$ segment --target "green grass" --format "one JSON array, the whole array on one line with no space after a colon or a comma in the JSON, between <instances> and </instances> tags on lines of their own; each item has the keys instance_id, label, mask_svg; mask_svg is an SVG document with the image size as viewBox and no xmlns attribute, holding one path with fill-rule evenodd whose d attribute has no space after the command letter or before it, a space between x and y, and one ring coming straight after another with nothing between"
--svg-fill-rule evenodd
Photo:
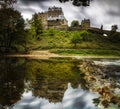
<instances>
[{"instance_id":1,"label":"green grass","mask_svg":"<svg viewBox=\"0 0 120 109\"><path fill-rule=\"evenodd\" d=\"M70 55L74 55L89 56L87 55L94 56L120 56L120 44L119 42L115 43L111 42L108 37L105 37L101 35L90 33L86 35L88 36L80 36L83 37L79 43L78 42L76 48L75 48L73 43L71 43L71 39L75 33L77 31L68 31L52 30L52 35L51 35L49 30L46 30L43 34L42 36L37 36L41 38L38 40L32 40L31 43L29 43L28 47L33 50L50 49L54 49L50 51L59 54Z\"/></svg>"},{"instance_id":2,"label":"green grass","mask_svg":"<svg viewBox=\"0 0 120 109\"><path fill-rule=\"evenodd\" d=\"M85 56L89 56L87 55L92 56L120 56L120 51L116 50L108 50L94 49L57 49L55 50L56 49L50 51L50 52L58 54L67 55L74 55Z\"/></svg>"}]
</instances>

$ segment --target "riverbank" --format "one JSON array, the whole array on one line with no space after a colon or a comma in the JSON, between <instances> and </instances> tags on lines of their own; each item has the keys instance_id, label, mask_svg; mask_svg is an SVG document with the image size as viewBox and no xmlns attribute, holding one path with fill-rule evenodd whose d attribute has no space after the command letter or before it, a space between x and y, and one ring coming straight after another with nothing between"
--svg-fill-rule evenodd
<instances>
[{"instance_id":1,"label":"riverbank","mask_svg":"<svg viewBox=\"0 0 120 109\"><path fill-rule=\"evenodd\" d=\"M87 55L76 53L70 53L66 51L67 52L68 53L62 53L65 52L65 49L63 52L61 49L61 53L56 52L54 52L58 50L31 50L33 51L29 51L29 53L22 53L8 54L3 55L1 56L8 57L20 57L25 58L38 59L42 59L57 58L71 58L76 59L91 58L109 58L107 59L112 58L120 59L120 58L119 54L118 56L116 55L97 55L91 54L93 55L89 54L85 54Z\"/></svg>"}]
</instances>

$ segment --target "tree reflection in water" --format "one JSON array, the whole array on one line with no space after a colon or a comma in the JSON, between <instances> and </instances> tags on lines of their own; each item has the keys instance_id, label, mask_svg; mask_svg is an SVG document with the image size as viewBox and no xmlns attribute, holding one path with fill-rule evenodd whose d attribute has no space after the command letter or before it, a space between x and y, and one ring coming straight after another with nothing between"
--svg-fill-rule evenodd
<instances>
[{"instance_id":1,"label":"tree reflection in water","mask_svg":"<svg viewBox=\"0 0 120 109\"><path fill-rule=\"evenodd\" d=\"M3 106L7 105L9 106L13 104L19 100L20 100L21 95L24 91L24 82L25 72L24 74L25 66L25 61L20 59L16 59L12 58L10 59L4 58L6 59L0 59L0 104Z\"/></svg>"},{"instance_id":2,"label":"tree reflection in water","mask_svg":"<svg viewBox=\"0 0 120 109\"><path fill-rule=\"evenodd\" d=\"M64 60L61 59L61 61L59 60L31 60L31 61L27 63L27 71L30 78L31 86L34 96L44 97L49 99L52 102L56 102L61 101L65 90L66 90L66 84L69 82L71 82L73 85L74 86L80 83L81 83L82 79L80 75L80 73L79 69L76 64L77 63L76 61Z\"/></svg>"},{"instance_id":3,"label":"tree reflection in water","mask_svg":"<svg viewBox=\"0 0 120 109\"><path fill-rule=\"evenodd\" d=\"M89 62L86 63L81 60L63 59L61 59L39 60L20 58L4 58L0 60L0 106L10 106L14 105L15 109L40 109L36 106L42 106L41 109L68 109L67 104L69 107L69 109L80 109L84 108L82 109L96 109L91 100L96 97L93 94L87 91L81 90L84 89L88 88L94 88L94 81L95 81L93 77L97 78L98 82L95 83L101 85L101 79L103 83L108 82L109 79L103 78L103 73L108 74L108 72L106 71L117 71L111 67L112 68L106 67L99 67ZM67 88L67 86L66 86L69 82L72 83L72 87ZM119 95L118 97L119 93L114 101L117 100L120 104L119 100L120 98ZM87 81L87 80L91 79L87 77L92 77L92 81ZM82 89L76 87L80 84L82 88ZM119 71L119 67L113 67L115 68ZM118 107L114 108L112 109L118 109L116 108ZM68 96L68 92L70 92L69 94ZM101 75L98 74L100 73ZM92 87L87 87L90 86ZM67 92L67 97L66 95ZM53 102L55 103L50 103Z\"/></svg>"},{"instance_id":4,"label":"tree reflection in water","mask_svg":"<svg viewBox=\"0 0 120 109\"><path fill-rule=\"evenodd\" d=\"M56 102L61 101L65 90L66 90L66 85L68 82L72 82L73 84L74 85L79 84L82 80L81 76L80 78L80 73L78 68L77 65L76 61L66 60L66 62L63 58L60 63L59 60L32 60L21 58L7 58L3 59L0 59L0 70L1 74L0 79L0 104L3 106L7 105L8 106L9 106L15 103L19 100L21 99L21 95L24 91L25 88L27 88L27 90L32 91L33 95L36 97L44 97L48 99L53 102ZM26 86L25 82L29 82L30 83L29 86Z\"/></svg>"}]
</instances>

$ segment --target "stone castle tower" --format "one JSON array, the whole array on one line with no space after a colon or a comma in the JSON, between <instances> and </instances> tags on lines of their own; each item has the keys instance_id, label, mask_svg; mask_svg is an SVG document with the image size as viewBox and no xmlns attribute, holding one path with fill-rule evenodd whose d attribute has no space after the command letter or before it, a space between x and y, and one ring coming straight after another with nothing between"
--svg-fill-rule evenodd
<instances>
[{"instance_id":1,"label":"stone castle tower","mask_svg":"<svg viewBox=\"0 0 120 109\"><path fill-rule=\"evenodd\" d=\"M84 30L86 30L90 29L90 19L86 19L82 20L81 24L81 28Z\"/></svg>"},{"instance_id":2,"label":"stone castle tower","mask_svg":"<svg viewBox=\"0 0 120 109\"><path fill-rule=\"evenodd\" d=\"M68 25L68 22L64 16L64 14L61 7L57 7L53 6L55 7L49 7L48 10L49 11L38 13L39 17L41 20L43 24L45 30L46 29L50 29L48 28L52 27L56 29L67 29Z\"/></svg>"}]
</instances>

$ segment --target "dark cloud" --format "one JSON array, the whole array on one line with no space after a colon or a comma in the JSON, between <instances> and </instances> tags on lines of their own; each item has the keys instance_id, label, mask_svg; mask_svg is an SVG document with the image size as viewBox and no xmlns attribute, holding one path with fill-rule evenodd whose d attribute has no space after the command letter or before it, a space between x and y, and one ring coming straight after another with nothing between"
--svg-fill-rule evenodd
<instances>
[{"instance_id":1,"label":"dark cloud","mask_svg":"<svg viewBox=\"0 0 120 109\"><path fill-rule=\"evenodd\" d=\"M25 4L38 3L39 2L40 3L41 2L50 1L52 0L20 0L21 2Z\"/></svg>"},{"instance_id":2,"label":"dark cloud","mask_svg":"<svg viewBox=\"0 0 120 109\"><path fill-rule=\"evenodd\" d=\"M44 4L45 2L52 1L50 0L20 0L17 2L21 3L21 4L26 6L26 7L30 5L33 5L31 6L35 7L35 5L40 5L38 6L44 8L42 9L46 8Z\"/></svg>"},{"instance_id":3,"label":"dark cloud","mask_svg":"<svg viewBox=\"0 0 120 109\"><path fill-rule=\"evenodd\" d=\"M107 12L110 16L119 17L120 17L120 11L115 11L111 10Z\"/></svg>"}]
</instances>

